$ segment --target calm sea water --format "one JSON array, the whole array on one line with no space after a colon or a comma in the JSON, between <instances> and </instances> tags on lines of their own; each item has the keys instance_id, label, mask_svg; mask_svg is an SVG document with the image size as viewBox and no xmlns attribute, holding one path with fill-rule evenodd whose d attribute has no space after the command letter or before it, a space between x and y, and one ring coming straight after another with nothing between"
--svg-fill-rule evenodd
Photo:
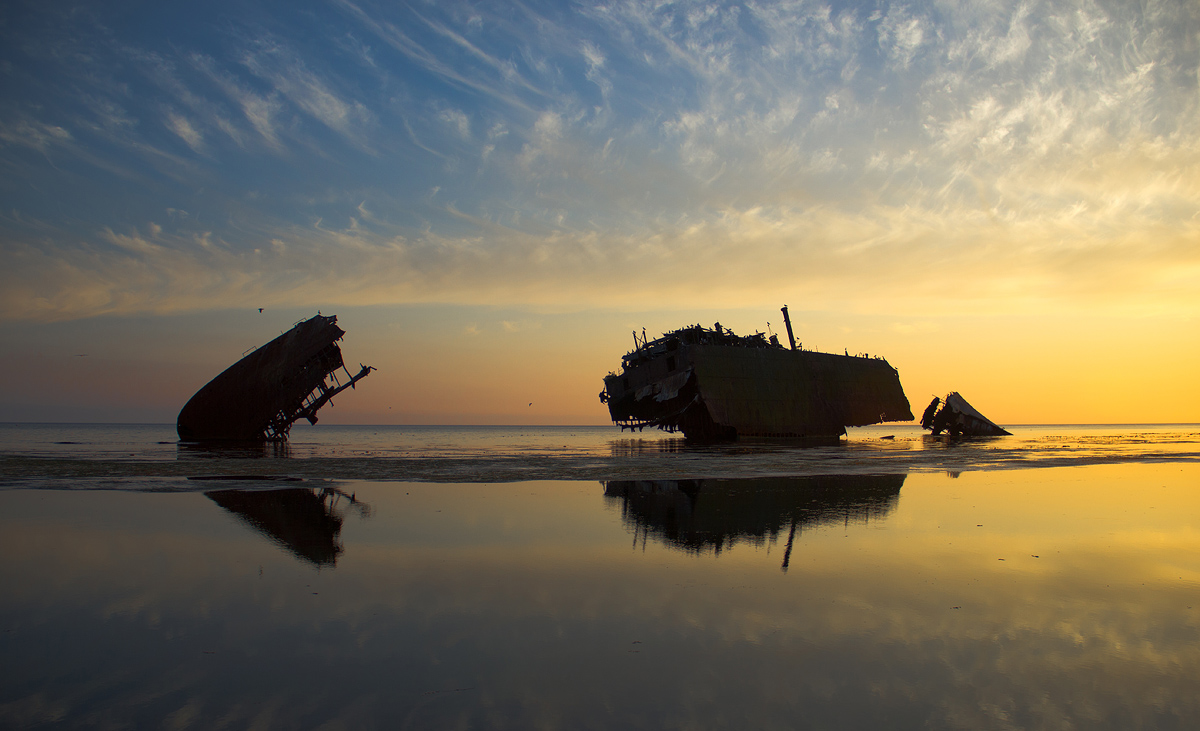
<instances>
[{"instance_id":1,"label":"calm sea water","mask_svg":"<svg viewBox=\"0 0 1200 731\"><path fill-rule=\"evenodd\" d=\"M172 425L0 424L0 486L97 487L113 484L131 489L138 480L148 480L157 490L185 483L160 478L223 476L482 482L557 479L616 479L783 476L853 473L963 471L1200 459L1200 425L1047 425L1010 427L1012 437L959 439L930 436L915 425L883 425L854 429L844 438L832 443L749 441L717 445L695 445L661 432L629 433L610 426L551 427L431 426L297 426L288 446L213 448L179 443Z\"/></svg>"},{"instance_id":2,"label":"calm sea water","mask_svg":"<svg viewBox=\"0 0 1200 731\"><path fill-rule=\"evenodd\" d=\"M0 424L0 728L352 729L1193 729L1200 721L1200 426L1016 426L1013 437L959 441L929 438L908 427L871 427L833 444L742 443L709 447L597 427L319 427L298 429L288 449L201 450L176 443L170 426Z\"/></svg>"}]
</instances>

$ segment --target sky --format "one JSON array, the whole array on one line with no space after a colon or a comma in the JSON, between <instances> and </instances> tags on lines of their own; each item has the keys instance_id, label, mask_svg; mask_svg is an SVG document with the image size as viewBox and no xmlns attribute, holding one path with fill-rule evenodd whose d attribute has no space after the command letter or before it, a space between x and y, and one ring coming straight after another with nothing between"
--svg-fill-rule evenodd
<instances>
[{"instance_id":1,"label":"sky","mask_svg":"<svg viewBox=\"0 0 1200 731\"><path fill-rule=\"evenodd\" d=\"M12 0L0 7L0 348L2 421L171 422L192 393L244 353L317 312L339 315L346 361L379 369L320 415L328 423L603 424L609 420L596 395L638 333L718 321L739 332L779 331L785 303L805 347L883 355L896 368L916 413L934 395L956 390L999 424L1200 422L1200 4L1186 0L845 2L455 2L73 2Z\"/></svg>"}]
</instances>

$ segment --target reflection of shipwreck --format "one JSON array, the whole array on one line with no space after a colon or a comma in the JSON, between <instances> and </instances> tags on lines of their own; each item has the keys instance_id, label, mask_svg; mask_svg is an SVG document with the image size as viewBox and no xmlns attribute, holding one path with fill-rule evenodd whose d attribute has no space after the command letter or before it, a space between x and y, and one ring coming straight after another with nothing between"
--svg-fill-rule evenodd
<instances>
[{"instance_id":1,"label":"reflection of shipwreck","mask_svg":"<svg viewBox=\"0 0 1200 731\"><path fill-rule=\"evenodd\" d=\"M921 426L932 431L933 435L947 434L951 436L1003 436L1011 434L982 415L956 392L950 392L944 400L935 396L921 417Z\"/></svg>"},{"instance_id":2,"label":"reflection of shipwreck","mask_svg":"<svg viewBox=\"0 0 1200 731\"><path fill-rule=\"evenodd\" d=\"M650 425L671 432L682 431L687 438L706 441L754 437L790 438L837 437L845 433L845 427L913 419L896 370L883 358L832 354L797 348L785 306L783 311L791 348L785 348L773 334L769 339L761 333L743 337L716 324L712 330L698 325L669 332L653 341L635 338L636 348L622 358L622 372L608 375L600 399L608 404L612 420L623 428L640 429Z\"/></svg>"},{"instance_id":3,"label":"reflection of shipwreck","mask_svg":"<svg viewBox=\"0 0 1200 731\"><path fill-rule=\"evenodd\" d=\"M334 396L368 375L374 369L365 365L355 376L345 370L347 381L340 384L335 372L345 368L338 342L345 333L336 324L336 317L318 315L297 324L290 330L247 355L220 374L192 396L179 414L177 428L180 439L186 441L285 441L293 423L303 417L315 425L318 410Z\"/></svg>"},{"instance_id":4,"label":"reflection of shipwreck","mask_svg":"<svg viewBox=\"0 0 1200 731\"><path fill-rule=\"evenodd\" d=\"M653 536L667 545L698 553L711 550L717 553L743 540L759 546L769 538L774 541L785 528L788 534L783 563L786 570L797 530L815 526L867 521L882 518L895 509L906 474L889 475L837 475L806 477L683 480L613 481L604 483L606 498L620 502L623 520L634 527L636 537Z\"/></svg>"},{"instance_id":5,"label":"reflection of shipwreck","mask_svg":"<svg viewBox=\"0 0 1200 731\"><path fill-rule=\"evenodd\" d=\"M336 506L343 496L355 504L354 498L331 488L287 488L269 490L234 489L210 491L205 494L215 502L299 557L318 566L335 565L338 556L343 550L338 537L344 518Z\"/></svg>"}]
</instances>

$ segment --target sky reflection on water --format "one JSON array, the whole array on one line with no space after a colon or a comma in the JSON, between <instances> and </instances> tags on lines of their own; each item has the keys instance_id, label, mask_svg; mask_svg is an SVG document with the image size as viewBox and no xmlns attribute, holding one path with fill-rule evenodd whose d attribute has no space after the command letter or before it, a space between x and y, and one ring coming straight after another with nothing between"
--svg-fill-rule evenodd
<instances>
[{"instance_id":1,"label":"sky reflection on water","mask_svg":"<svg viewBox=\"0 0 1200 731\"><path fill-rule=\"evenodd\" d=\"M0 727L83 726L445 728L1194 728L1200 717L1194 682L1200 667L1200 470L1188 463L942 474L630 485L566 482L487 484L340 483L341 496L300 485L217 484L209 494L243 488L241 513L200 492L9 490L0 492L0 582ZM325 541L334 518L335 561L307 557L286 539ZM322 530L278 531L279 520L315 521ZM791 535L789 570L780 571Z\"/></svg>"}]
</instances>

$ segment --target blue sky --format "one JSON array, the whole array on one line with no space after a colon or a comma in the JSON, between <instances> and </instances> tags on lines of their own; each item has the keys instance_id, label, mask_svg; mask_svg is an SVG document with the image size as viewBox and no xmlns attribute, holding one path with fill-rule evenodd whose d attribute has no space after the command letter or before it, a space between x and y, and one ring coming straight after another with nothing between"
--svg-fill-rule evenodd
<instances>
[{"instance_id":1,"label":"blue sky","mask_svg":"<svg viewBox=\"0 0 1200 731\"><path fill-rule=\"evenodd\" d=\"M134 330L144 318L238 311L435 306L428 314L459 326L455 307L505 308L494 322L600 309L623 339L630 313L663 313L663 327L695 321L693 310L762 310L766 320L784 302L820 321L837 312L896 319L886 327L944 338L945 318L1043 315L1063 327L1083 316L1109 317L1138 333L1150 317L1194 341L1200 286L1200 4L1169 1L817 2L332 2L279 3L10 2L0 13L0 205L0 318L10 339L47 324L89 320L101 329Z\"/></svg>"}]
</instances>

